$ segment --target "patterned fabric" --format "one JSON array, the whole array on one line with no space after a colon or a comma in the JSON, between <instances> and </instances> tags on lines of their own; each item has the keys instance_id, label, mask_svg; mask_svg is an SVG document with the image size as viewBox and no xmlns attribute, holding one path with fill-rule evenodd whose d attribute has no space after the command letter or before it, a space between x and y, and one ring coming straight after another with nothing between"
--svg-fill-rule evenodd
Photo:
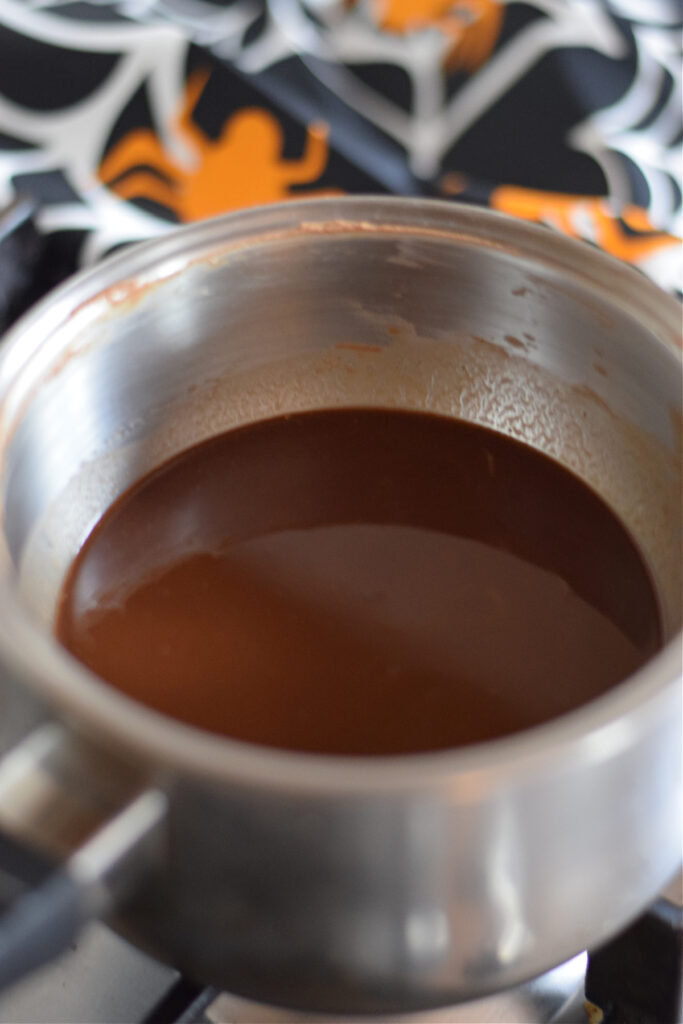
<instances>
[{"instance_id":1,"label":"patterned fabric","mask_svg":"<svg viewBox=\"0 0 683 1024\"><path fill-rule=\"evenodd\" d=\"M682 150L681 43L683 12L680 0L264 0L0 0L0 207L22 192L40 199L39 229L53 240L68 268L90 263L117 246L167 231L170 225L253 204L344 192L371 192L448 197L483 203L584 239L641 268L669 291L681 290L681 154Z\"/></svg>"}]
</instances>

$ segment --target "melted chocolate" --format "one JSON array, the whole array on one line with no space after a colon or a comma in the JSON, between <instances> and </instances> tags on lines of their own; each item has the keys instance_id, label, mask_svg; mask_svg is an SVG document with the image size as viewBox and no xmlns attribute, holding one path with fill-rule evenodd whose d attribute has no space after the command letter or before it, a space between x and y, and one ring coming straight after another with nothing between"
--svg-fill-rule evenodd
<instances>
[{"instance_id":1,"label":"melted chocolate","mask_svg":"<svg viewBox=\"0 0 683 1024\"><path fill-rule=\"evenodd\" d=\"M187 451L136 484L113 505L85 543L63 586L56 624L57 638L94 672L138 701L200 728L254 743L311 752L372 755L427 751L491 739L541 723L598 696L637 669L661 644L658 608L649 575L630 537L603 502L566 469L526 446L484 428L432 415L377 409L341 409L285 416L234 430Z\"/></svg>"}]
</instances>

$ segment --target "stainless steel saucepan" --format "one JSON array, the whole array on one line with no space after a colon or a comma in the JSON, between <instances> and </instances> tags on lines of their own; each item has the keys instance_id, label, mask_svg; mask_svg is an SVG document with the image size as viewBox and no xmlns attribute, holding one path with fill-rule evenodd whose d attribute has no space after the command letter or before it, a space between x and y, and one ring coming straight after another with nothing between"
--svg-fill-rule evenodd
<instances>
[{"instance_id":1,"label":"stainless steel saucepan","mask_svg":"<svg viewBox=\"0 0 683 1024\"><path fill-rule=\"evenodd\" d=\"M70 281L22 319L0 352L0 821L5 872L26 873L24 899L14 899L0 926L0 973L6 980L52 954L90 915L109 915L127 936L196 978L263 1001L330 1012L408 1011L474 997L530 977L609 937L650 901L676 870L681 854L681 367L679 306L642 277L584 245L488 212L417 200L351 198L283 204L194 225L121 254ZM428 410L481 423L512 435L560 460L596 489L628 526L650 565L662 609L667 646L630 680L573 713L511 738L443 753L370 760L281 753L207 735L138 705L99 681L58 647L51 634L55 602L66 569L101 512L134 480L175 453L219 431L278 413L337 405L372 405Z\"/></svg>"}]
</instances>

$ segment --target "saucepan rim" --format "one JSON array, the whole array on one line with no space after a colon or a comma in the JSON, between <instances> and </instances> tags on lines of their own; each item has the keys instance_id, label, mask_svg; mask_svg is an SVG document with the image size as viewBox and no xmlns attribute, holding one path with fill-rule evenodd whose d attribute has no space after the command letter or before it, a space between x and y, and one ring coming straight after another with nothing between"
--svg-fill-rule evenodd
<instances>
[{"instance_id":1,"label":"saucepan rim","mask_svg":"<svg viewBox=\"0 0 683 1024\"><path fill-rule=\"evenodd\" d=\"M344 757L284 751L216 736L167 717L114 690L81 665L35 622L13 597L10 574L0 566L0 659L79 731L144 764L270 788L357 793L444 786L480 794L491 786L501 787L500 768L510 786L543 773L564 771L579 757L599 763L658 727L664 717L674 712L681 685L682 631L636 673L602 696L546 723L507 737L450 750L388 757ZM237 249L307 232L332 235L406 231L519 253L520 258L562 272L603 301L625 310L646 326L654 342L663 345L681 359L678 303L635 270L582 243L556 235L544 227L518 221L499 213L445 201L356 196L295 202L255 208L186 226L135 246L75 275L34 307L8 333L0 354L0 411L12 383L63 323L93 301L105 298L114 307L200 260L218 261Z\"/></svg>"}]
</instances>

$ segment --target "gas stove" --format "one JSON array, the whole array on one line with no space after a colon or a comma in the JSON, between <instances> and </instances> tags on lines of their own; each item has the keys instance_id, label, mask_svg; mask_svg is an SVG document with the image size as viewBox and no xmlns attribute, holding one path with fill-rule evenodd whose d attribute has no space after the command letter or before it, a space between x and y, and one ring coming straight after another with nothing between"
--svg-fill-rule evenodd
<instances>
[{"instance_id":1,"label":"gas stove","mask_svg":"<svg viewBox=\"0 0 683 1024\"><path fill-rule=\"evenodd\" d=\"M681 998L681 963L683 952L683 882L679 877L646 913L618 937L590 955L584 953L528 983L505 992L449 1008L393 1018L399 1024L619 1024L679 1024L683 1020ZM340 1019L277 1009L196 985L129 945L102 924L92 925L73 949L56 962L0 995L0 1024L187 1024L309 1024L324 1020L329 1024L341 1024ZM381 1024L392 1024L386 1017Z\"/></svg>"},{"instance_id":2,"label":"gas stove","mask_svg":"<svg viewBox=\"0 0 683 1024\"><path fill-rule=\"evenodd\" d=\"M137 1022L149 1024L267 1024L320 1021L320 1016L303 1015L260 1005L209 989L200 989L134 949L103 926L95 925L79 942L78 946L59 961L0 997L0 1023L5 1024L73 1024L87 1021L93 1024L107 1024ZM586 956L582 955L528 984L504 994L413 1017L400 1017L404 1024L419 1019L420 1024L477 1024L487 1022L506 1024L538 1024L551 1021L566 1024L589 1024L584 1010L583 984Z\"/></svg>"}]
</instances>

